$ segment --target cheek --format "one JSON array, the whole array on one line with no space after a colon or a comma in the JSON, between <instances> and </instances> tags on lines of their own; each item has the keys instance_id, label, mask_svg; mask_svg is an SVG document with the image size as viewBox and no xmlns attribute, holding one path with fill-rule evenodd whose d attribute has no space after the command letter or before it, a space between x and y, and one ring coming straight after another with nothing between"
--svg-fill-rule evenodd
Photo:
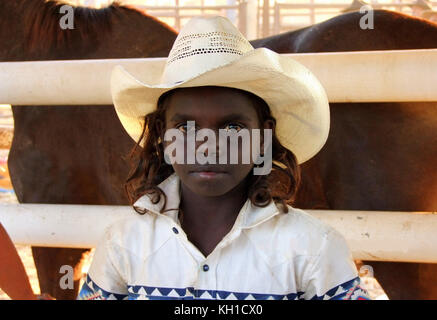
<instances>
[{"instance_id":1,"label":"cheek","mask_svg":"<svg viewBox=\"0 0 437 320\"><path fill-rule=\"evenodd\" d=\"M239 141L238 146L232 146L228 142L228 161L230 155L237 153L238 155L238 164L241 164L242 168L248 165L253 166L255 161L259 155L262 148L262 138L257 139L257 138L254 139L252 133L247 139L243 141ZM234 164L235 162L227 162ZM235 155L234 158L235 160Z\"/></svg>"},{"instance_id":2,"label":"cheek","mask_svg":"<svg viewBox=\"0 0 437 320\"><path fill-rule=\"evenodd\" d=\"M185 139L181 137L176 138L170 134L166 138L171 141L165 141L165 138L163 143L165 162L171 165L177 163L182 164L187 162L186 148L186 144ZM171 130L176 130L175 128Z\"/></svg>"},{"instance_id":3,"label":"cheek","mask_svg":"<svg viewBox=\"0 0 437 320\"><path fill-rule=\"evenodd\" d=\"M241 164L229 165L231 174L234 182L238 182L245 178L251 171L252 170L254 166L252 163L248 164L243 164L239 163Z\"/></svg>"},{"instance_id":4,"label":"cheek","mask_svg":"<svg viewBox=\"0 0 437 320\"><path fill-rule=\"evenodd\" d=\"M174 163L172 166L173 169L178 176L182 179L182 178L187 176L188 174L187 166L186 166L182 164L178 164Z\"/></svg>"}]
</instances>

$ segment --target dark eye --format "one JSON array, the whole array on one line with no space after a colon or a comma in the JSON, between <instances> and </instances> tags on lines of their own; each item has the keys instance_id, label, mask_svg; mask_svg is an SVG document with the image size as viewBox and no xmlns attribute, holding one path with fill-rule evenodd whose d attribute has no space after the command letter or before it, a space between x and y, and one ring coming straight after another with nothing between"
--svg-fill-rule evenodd
<instances>
[{"instance_id":1,"label":"dark eye","mask_svg":"<svg viewBox=\"0 0 437 320\"><path fill-rule=\"evenodd\" d=\"M234 130L236 130L238 133L242 128L243 130L244 126L240 124L236 123L230 123L228 124L223 128L227 131Z\"/></svg>"},{"instance_id":2,"label":"dark eye","mask_svg":"<svg viewBox=\"0 0 437 320\"><path fill-rule=\"evenodd\" d=\"M189 128L186 122L184 123L182 123L176 126L176 130L177 129L183 132L183 133L187 133L190 128L192 131L196 129L195 126L192 126Z\"/></svg>"}]
</instances>

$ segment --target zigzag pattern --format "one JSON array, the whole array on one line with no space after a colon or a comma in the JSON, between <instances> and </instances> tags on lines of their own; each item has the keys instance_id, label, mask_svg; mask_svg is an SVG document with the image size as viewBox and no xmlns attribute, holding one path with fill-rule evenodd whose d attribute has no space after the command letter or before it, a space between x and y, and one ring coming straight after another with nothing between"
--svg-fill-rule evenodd
<instances>
[{"instance_id":1,"label":"zigzag pattern","mask_svg":"<svg viewBox=\"0 0 437 320\"><path fill-rule=\"evenodd\" d=\"M360 279L361 278L357 277L353 279L333 288L328 291L323 295L319 296L316 295L311 298L311 300L369 300L368 293L364 288L360 286Z\"/></svg>"},{"instance_id":2,"label":"zigzag pattern","mask_svg":"<svg viewBox=\"0 0 437 320\"><path fill-rule=\"evenodd\" d=\"M85 282L82 287L78 297L78 299L83 300L127 300L129 296L121 294L116 294L105 290L101 288L87 275Z\"/></svg>"},{"instance_id":3,"label":"zigzag pattern","mask_svg":"<svg viewBox=\"0 0 437 320\"><path fill-rule=\"evenodd\" d=\"M128 286L129 297L146 298L150 300L173 299L184 299L191 300L195 299L204 300L295 300L300 298L303 293L293 293L285 295L249 293L239 292L234 292L215 290L208 290L196 289L192 287L182 288L167 288L143 286Z\"/></svg>"},{"instance_id":4,"label":"zigzag pattern","mask_svg":"<svg viewBox=\"0 0 437 320\"><path fill-rule=\"evenodd\" d=\"M87 275L86 280L77 299L90 300L184 300L300 300L305 292L291 293L285 295L252 293L222 291L218 290L210 290L196 289L192 287L182 288L155 287L145 286L128 286L128 295L111 293L101 288ZM360 279L358 277L331 289L323 295L319 296L315 295L311 300L369 300L366 290L360 286Z\"/></svg>"}]
</instances>

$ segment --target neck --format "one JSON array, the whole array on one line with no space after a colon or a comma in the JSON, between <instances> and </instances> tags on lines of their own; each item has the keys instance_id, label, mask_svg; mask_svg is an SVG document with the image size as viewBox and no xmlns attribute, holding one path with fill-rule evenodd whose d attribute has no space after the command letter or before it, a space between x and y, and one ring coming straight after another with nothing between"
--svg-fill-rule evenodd
<instances>
[{"instance_id":1,"label":"neck","mask_svg":"<svg viewBox=\"0 0 437 320\"><path fill-rule=\"evenodd\" d=\"M203 230L212 229L230 229L234 223L242 207L247 199L247 177L238 185L224 195L213 197L202 196L194 193L181 182L181 202L180 207L183 213L183 220L182 225L189 226L190 229L197 228L202 228Z\"/></svg>"}]
</instances>

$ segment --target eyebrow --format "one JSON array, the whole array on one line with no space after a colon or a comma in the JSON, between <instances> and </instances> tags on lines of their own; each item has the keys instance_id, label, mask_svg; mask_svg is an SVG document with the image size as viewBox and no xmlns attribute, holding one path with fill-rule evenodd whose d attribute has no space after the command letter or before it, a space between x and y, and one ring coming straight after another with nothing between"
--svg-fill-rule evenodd
<instances>
[{"instance_id":1,"label":"eyebrow","mask_svg":"<svg viewBox=\"0 0 437 320\"><path fill-rule=\"evenodd\" d=\"M247 121L251 121L251 119L243 114L233 113L234 114L230 114L224 117L224 121L236 120Z\"/></svg>"},{"instance_id":2,"label":"eyebrow","mask_svg":"<svg viewBox=\"0 0 437 320\"><path fill-rule=\"evenodd\" d=\"M251 119L243 114L233 113L232 114L226 115L222 120L223 122L235 120L246 121L251 121ZM176 113L175 116L174 114L170 120L171 121L178 121L190 119L194 118L189 114L184 114Z\"/></svg>"},{"instance_id":3,"label":"eyebrow","mask_svg":"<svg viewBox=\"0 0 437 320\"><path fill-rule=\"evenodd\" d=\"M172 121L177 121L189 119L192 117L189 115L177 113L169 120Z\"/></svg>"}]
</instances>

